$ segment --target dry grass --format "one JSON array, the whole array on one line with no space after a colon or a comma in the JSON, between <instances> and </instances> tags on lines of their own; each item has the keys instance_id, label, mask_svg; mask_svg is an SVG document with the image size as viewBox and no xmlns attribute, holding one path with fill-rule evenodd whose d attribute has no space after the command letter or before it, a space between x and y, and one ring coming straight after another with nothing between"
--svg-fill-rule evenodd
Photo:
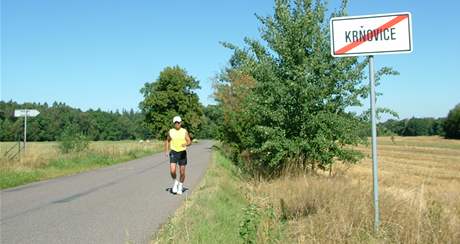
<instances>
[{"instance_id":1,"label":"dry grass","mask_svg":"<svg viewBox=\"0 0 460 244\"><path fill-rule=\"evenodd\" d=\"M334 177L318 176L289 176L266 182L251 184L251 192L255 192L252 201L261 206L274 206L279 220L287 224L287 242L306 243L460 243L460 141L448 140L436 137L392 138L379 138L379 175L381 219L381 231L376 236L373 232L372 179L371 159L367 156L362 163L350 168L336 167ZM370 147L362 146L357 149L366 153L370 152Z\"/></svg>"},{"instance_id":2,"label":"dry grass","mask_svg":"<svg viewBox=\"0 0 460 244\"><path fill-rule=\"evenodd\" d=\"M12 160L5 158L4 154L14 143L2 142L0 144L1 151L0 158L0 189L8 188L21 185L32 182L42 180L73 174L111 165L117 163L127 161L160 151L162 147L160 142L156 141L147 143L141 143L133 141L105 141L101 142L91 142L89 148L81 152L76 152L65 154L60 153L57 142L34 142L28 143L25 153L20 154L20 158Z\"/></svg>"},{"instance_id":3,"label":"dry grass","mask_svg":"<svg viewBox=\"0 0 460 244\"><path fill-rule=\"evenodd\" d=\"M57 142L28 142L26 150L18 159L12 160L8 160L4 157L4 153L10 148L17 143L9 142L0 142L0 169L17 169L26 168L33 169L45 166L53 160L71 158L79 155L74 153L66 154L62 154L59 150ZM134 152L146 152L154 150L156 151L161 147L161 143L156 141L140 143L136 141L95 141L97 142L90 142L89 149L79 154L95 153L99 155L114 157L118 157L124 155Z\"/></svg>"},{"instance_id":4,"label":"dry grass","mask_svg":"<svg viewBox=\"0 0 460 244\"><path fill-rule=\"evenodd\" d=\"M381 137L378 142L379 182L382 190L400 196L414 196L423 189L424 195L432 195L432 198L437 200L450 207L459 207L460 199L460 140L448 140L437 137L400 137L394 138L394 144L389 137ZM349 170L348 174L356 180L369 181L372 173L371 166L372 162L369 147L362 147L357 148L367 155L361 164L355 166ZM454 206L456 202L458 206Z\"/></svg>"}]
</instances>

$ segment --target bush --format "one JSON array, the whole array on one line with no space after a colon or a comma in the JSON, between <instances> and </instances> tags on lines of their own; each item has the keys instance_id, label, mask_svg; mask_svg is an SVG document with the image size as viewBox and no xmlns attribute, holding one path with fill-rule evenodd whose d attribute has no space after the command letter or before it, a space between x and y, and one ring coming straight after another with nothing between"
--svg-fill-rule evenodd
<instances>
[{"instance_id":1,"label":"bush","mask_svg":"<svg viewBox=\"0 0 460 244\"><path fill-rule=\"evenodd\" d=\"M453 109L449 111L448 115L444 123L445 138L454 139L460 139L460 103L453 108Z\"/></svg>"},{"instance_id":2,"label":"bush","mask_svg":"<svg viewBox=\"0 0 460 244\"><path fill-rule=\"evenodd\" d=\"M257 231L260 220L260 214L258 209L256 205L250 203L248 207L243 209L244 214L243 215L243 219L241 223L240 222L239 234L244 243L250 244L251 243L256 243L257 237Z\"/></svg>"},{"instance_id":3,"label":"bush","mask_svg":"<svg viewBox=\"0 0 460 244\"><path fill-rule=\"evenodd\" d=\"M234 50L229 67L222 72L215 85L217 101L222 108L223 116L221 128L219 135L224 143L233 147L240 158L241 164L247 166L250 172L274 177L287 168L311 170L326 169L336 161L351 163L357 162L361 157L360 153L348 147L366 141L361 128L366 118L348 111L349 107L362 107L360 100L368 96L368 84L365 76L367 61L353 57L345 58L333 58L330 53L328 20L325 16L326 12L326 4L322 1L316 1L314 5L309 1L281 1L275 1L275 15L267 17L258 17L261 24L261 38L264 42L245 38L246 47L241 48L225 42L224 46ZM386 67L377 72L377 79L383 75L397 73ZM341 9L336 15L345 14Z\"/></svg>"},{"instance_id":4,"label":"bush","mask_svg":"<svg viewBox=\"0 0 460 244\"><path fill-rule=\"evenodd\" d=\"M58 140L58 145L59 149L62 153L79 152L86 150L89 146L89 141L88 137L78 131L75 126L69 126L64 129Z\"/></svg>"}]
</instances>

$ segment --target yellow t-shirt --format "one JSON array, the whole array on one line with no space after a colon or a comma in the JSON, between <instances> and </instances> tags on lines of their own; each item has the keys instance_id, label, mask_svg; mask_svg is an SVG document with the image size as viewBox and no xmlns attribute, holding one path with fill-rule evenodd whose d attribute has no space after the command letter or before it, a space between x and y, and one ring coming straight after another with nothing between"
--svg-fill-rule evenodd
<instances>
[{"instance_id":1,"label":"yellow t-shirt","mask_svg":"<svg viewBox=\"0 0 460 244\"><path fill-rule=\"evenodd\" d=\"M186 144L186 136L187 130L183 128L181 128L178 130L177 130L173 128L169 130L169 135L171 139L170 144L170 148L175 151L178 152L186 150L186 147L181 145Z\"/></svg>"}]
</instances>

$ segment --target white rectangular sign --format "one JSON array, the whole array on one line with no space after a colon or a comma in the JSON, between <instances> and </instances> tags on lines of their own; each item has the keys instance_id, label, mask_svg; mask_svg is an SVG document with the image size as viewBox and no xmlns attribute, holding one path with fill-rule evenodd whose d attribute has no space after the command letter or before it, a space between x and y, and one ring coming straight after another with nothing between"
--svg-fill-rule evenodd
<instances>
[{"instance_id":1,"label":"white rectangular sign","mask_svg":"<svg viewBox=\"0 0 460 244\"><path fill-rule=\"evenodd\" d=\"M32 109L19 109L14 111L14 116L17 117L25 117L27 114L27 117L36 117L40 112L38 110Z\"/></svg>"},{"instance_id":2,"label":"white rectangular sign","mask_svg":"<svg viewBox=\"0 0 460 244\"><path fill-rule=\"evenodd\" d=\"M412 32L411 15L408 11L401 13L396 13L373 15L339 17L331 18L330 23L331 53L333 57L354 56L363 56L385 54L408 53L412 52L413 48L412 41Z\"/></svg>"}]
</instances>

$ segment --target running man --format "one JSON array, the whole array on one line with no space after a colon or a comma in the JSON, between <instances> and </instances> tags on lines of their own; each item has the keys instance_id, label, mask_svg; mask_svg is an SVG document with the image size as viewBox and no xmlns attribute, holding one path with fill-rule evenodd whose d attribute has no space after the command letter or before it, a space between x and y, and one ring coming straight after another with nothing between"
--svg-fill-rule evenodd
<instances>
[{"instance_id":1,"label":"running man","mask_svg":"<svg viewBox=\"0 0 460 244\"><path fill-rule=\"evenodd\" d=\"M181 125L182 119L178 116L173 117L174 128L170 129L165 142L165 153L167 157L169 151L170 163L170 174L174 181L174 184L171 191L175 194L182 194L183 190L183 185L185 178L185 169L187 164L187 160L186 147L191 144L191 140L188 133L186 129L182 128ZM180 172L180 183L176 178L176 168L179 164Z\"/></svg>"}]
</instances>

